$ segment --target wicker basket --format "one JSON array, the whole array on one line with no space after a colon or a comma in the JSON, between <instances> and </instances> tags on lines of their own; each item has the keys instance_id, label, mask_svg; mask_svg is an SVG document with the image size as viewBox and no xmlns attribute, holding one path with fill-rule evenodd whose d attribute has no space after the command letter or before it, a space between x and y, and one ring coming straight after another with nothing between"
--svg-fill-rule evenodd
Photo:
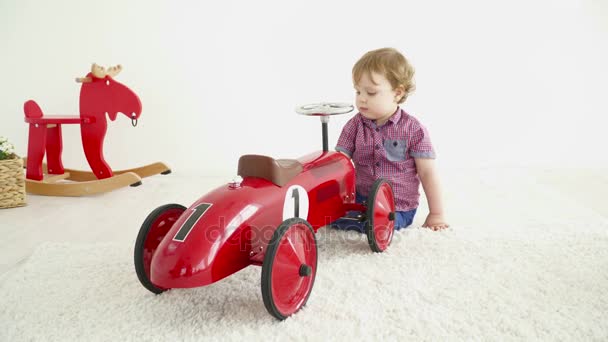
<instances>
[{"instance_id":1,"label":"wicker basket","mask_svg":"<svg viewBox=\"0 0 608 342\"><path fill-rule=\"evenodd\" d=\"M23 168L23 160L20 158L13 158L15 159L0 160L0 208L9 208L23 206L26 204L25 185L25 176Z\"/></svg>"}]
</instances>

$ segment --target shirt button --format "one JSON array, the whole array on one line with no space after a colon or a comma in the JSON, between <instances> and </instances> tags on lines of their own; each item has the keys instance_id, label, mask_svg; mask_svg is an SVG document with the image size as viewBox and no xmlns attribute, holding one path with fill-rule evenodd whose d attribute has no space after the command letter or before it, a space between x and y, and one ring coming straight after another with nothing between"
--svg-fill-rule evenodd
<instances>
[{"instance_id":1,"label":"shirt button","mask_svg":"<svg viewBox=\"0 0 608 342\"><path fill-rule=\"evenodd\" d=\"M380 132L380 128L376 128L376 132Z\"/></svg>"},{"instance_id":2,"label":"shirt button","mask_svg":"<svg viewBox=\"0 0 608 342\"><path fill-rule=\"evenodd\" d=\"M376 150L380 149L380 147L381 146L377 145L375 147Z\"/></svg>"},{"instance_id":3,"label":"shirt button","mask_svg":"<svg viewBox=\"0 0 608 342\"><path fill-rule=\"evenodd\" d=\"M380 167L380 162L377 162L375 165L378 167Z\"/></svg>"}]
</instances>

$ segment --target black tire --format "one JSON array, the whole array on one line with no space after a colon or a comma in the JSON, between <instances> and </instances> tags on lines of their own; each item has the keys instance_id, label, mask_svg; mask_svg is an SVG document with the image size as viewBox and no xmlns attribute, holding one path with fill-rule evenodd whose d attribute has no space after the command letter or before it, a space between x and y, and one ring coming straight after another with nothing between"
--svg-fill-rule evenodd
<instances>
[{"instance_id":1,"label":"black tire","mask_svg":"<svg viewBox=\"0 0 608 342\"><path fill-rule=\"evenodd\" d=\"M283 320L299 310L305 305L312 291L316 276L318 251L316 237L313 228L306 220L299 218L291 218L284 221L275 231L268 245L262 266L261 285L263 300L266 308L271 315L280 320ZM306 257L314 258L314 261L309 264L301 264L289 265L289 267L297 269L300 277L311 277L297 291L298 304L287 310L281 311L280 306L285 304L275 302L272 289L273 273L273 268L277 256L277 252L281 246L280 242L288 230L298 224L304 224L307 228L310 234L306 231L306 236L312 239L305 242L314 244L314 251L309 251ZM281 272L284 272L285 267L282 267Z\"/></svg>"},{"instance_id":2,"label":"black tire","mask_svg":"<svg viewBox=\"0 0 608 342\"><path fill-rule=\"evenodd\" d=\"M150 281L149 276L146 272L146 265L149 270L149 264L144 255L144 250L145 244L151 229L162 214L169 210L176 209L183 211L187 210L184 206L177 204L166 204L155 209L147 216L142 225L137 236L134 249L134 260L135 270L139 280L144 287L155 294L159 294L167 290L156 286ZM168 226L164 234L172 227Z\"/></svg>"}]
</instances>

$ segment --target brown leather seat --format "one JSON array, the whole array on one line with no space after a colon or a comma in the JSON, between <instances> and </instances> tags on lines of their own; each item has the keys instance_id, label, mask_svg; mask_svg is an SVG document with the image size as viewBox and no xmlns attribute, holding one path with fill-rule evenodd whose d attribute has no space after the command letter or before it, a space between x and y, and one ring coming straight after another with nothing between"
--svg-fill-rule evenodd
<instances>
[{"instance_id":1,"label":"brown leather seat","mask_svg":"<svg viewBox=\"0 0 608 342\"><path fill-rule=\"evenodd\" d=\"M257 177L265 179L279 186L285 185L302 171L303 167L299 161L290 159L274 159L271 157L259 155L244 155L239 158L238 167L238 174L242 177Z\"/></svg>"}]
</instances>

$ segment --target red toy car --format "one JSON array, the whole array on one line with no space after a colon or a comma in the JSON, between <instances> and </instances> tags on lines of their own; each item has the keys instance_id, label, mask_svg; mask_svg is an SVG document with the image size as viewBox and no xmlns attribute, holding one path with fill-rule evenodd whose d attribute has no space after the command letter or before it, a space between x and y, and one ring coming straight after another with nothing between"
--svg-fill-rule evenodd
<instances>
[{"instance_id":1,"label":"red toy car","mask_svg":"<svg viewBox=\"0 0 608 342\"><path fill-rule=\"evenodd\" d=\"M178 204L166 204L152 211L144 221L137 237L134 250L135 269L142 286L157 294L172 288L188 288L209 285L250 265L262 266L261 286L264 303L270 314L281 320L298 311L307 301L315 280L317 265L317 246L315 233L320 228L344 216L350 209L362 212L355 220L364 221L370 247L375 252L383 252L392 240L394 229L395 204L391 185L380 178L372 187L366 205L355 204L355 169L348 157L339 152L327 151L327 124L331 115L348 113L353 110L353 105L337 103L323 103L297 107L297 113L322 117L323 151L315 152L294 160L255 155L245 155L239 158L237 178L203 196L188 208Z\"/></svg>"}]
</instances>

